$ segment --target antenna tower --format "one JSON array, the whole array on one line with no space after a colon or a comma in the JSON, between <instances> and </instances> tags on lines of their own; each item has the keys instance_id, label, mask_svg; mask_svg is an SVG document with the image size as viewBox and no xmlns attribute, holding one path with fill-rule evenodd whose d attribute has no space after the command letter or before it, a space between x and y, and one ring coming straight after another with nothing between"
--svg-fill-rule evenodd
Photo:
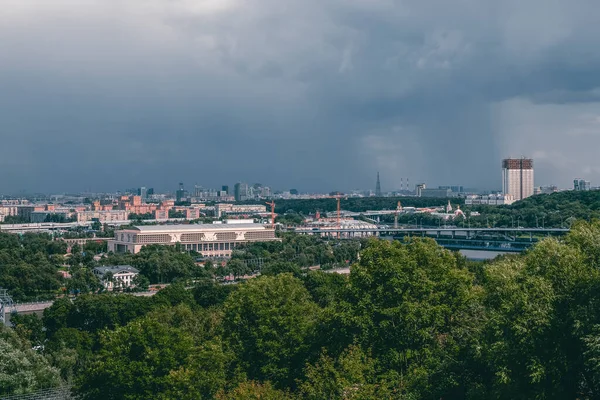
<instances>
[{"instance_id":1,"label":"antenna tower","mask_svg":"<svg viewBox=\"0 0 600 400\"><path fill-rule=\"evenodd\" d=\"M376 187L375 194L377 197L381 197L382 196L381 189L380 179L379 172L377 172L377 176Z\"/></svg>"}]
</instances>

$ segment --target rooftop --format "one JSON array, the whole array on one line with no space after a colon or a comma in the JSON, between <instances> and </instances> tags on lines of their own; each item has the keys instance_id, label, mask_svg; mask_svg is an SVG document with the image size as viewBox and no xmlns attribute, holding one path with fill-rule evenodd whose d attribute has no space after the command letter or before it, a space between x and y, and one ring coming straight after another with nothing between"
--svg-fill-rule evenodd
<instances>
[{"instance_id":1,"label":"rooftop","mask_svg":"<svg viewBox=\"0 0 600 400\"><path fill-rule=\"evenodd\" d=\"M95 267L94 270L99 272L100 274L104 275L108 272L110 272L114 274L124 271L136 273L139 273L139 270L129 265L119 265L117 266L105 266Z\"/></svg>"}]
</instances>

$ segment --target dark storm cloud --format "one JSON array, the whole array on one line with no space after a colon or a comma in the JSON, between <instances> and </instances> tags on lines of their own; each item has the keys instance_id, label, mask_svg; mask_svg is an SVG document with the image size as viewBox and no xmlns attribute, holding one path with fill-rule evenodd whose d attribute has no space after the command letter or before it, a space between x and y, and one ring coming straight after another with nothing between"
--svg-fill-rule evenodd
<instances>
[{"instance_id":1,"label":"dark storm cloud","mask_svg":"<svg viewBox=\"0 0 600 400\"><path fill-rule=\"evenodd\" d=\"M7 0L0 18L0 166L4 173L0 191L110 189L141 185L170 189L179 181L215 186L240 180L257 181L284 188L293 186L306 190L331 190L373 186L375 171L380 170L385 189L399 188L400 178L437 183L498 188L499 159L508 155L538 155L537 183L565 184L576 174L600 181L600 168L595 155L578 153L578 163L566 163L578 147L595 148L599 143L594 118L600 84L600 55L596 51L599 25L594 1L477 1L307 0L294 2L223 0L84 1L76 7L67 2L44 2L37 0Z\"/></svg>"}]
</instances>

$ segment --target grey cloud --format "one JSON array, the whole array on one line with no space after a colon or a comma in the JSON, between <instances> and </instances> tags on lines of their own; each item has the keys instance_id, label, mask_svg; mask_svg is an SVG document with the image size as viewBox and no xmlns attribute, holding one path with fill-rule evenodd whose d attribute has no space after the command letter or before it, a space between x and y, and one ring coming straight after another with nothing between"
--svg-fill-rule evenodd
<instances>
[{"instance_id":1,"label":"grey cloud","mask_svg":"<svg viewBox=\"0 0 600 400\"><path fill-rule=\"evenodd\" d=\"M564 130L545 129L544 116L557 110L542 105L556 105L569 123L586 125L575 116L586 111L577 104L598 102L600 56L596 52L599 29L594 1L474 1L309 0L290 2L263 0L249 3L240 1L86 1L79 9L66 2L10 2L0 20L0 140L0 165L6 172L0 191L25 189L42 190L114 189L143 184L171 190L178 181L214 186L239 180L258 181L282 188L292 186L309 191L373 187L375 171L380 170L385 189L399 188L401 177L436 184L460 183L465 185L498 188L499 160L509 152L551 154L565 135ZM589 179L600 180L600 166L591 154L578 165L554 165L551 157L539 161L538 183L564 184L585 169ZM538 129L548 132L543 139L520 128L526 119L511 102L516 98L535 111ZM587 135L574 139L587 148L600 144L600 139ZM515 140L516 132L533 140Z\"/></svg>"}]
</instances>

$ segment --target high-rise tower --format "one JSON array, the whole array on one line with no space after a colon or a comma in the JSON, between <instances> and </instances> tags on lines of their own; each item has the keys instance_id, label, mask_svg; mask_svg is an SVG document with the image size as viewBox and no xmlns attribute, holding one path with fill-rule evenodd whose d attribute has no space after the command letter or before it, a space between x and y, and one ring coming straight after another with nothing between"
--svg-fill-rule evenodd
<instances>
[{"instance_id":1,"label":"high-rise tower","mask_svg":"<svg viewBox=\"0 0 600 400\"><path fill-rule=\"evenodd\" d=\"M381 197L382 196L380 180L379 172L377 172L377 176L376 187L375 194L377 197Z\"/></svg>"},{"instance_id":2,"label":"high-rise tower","mask_svg":"<svg viewBox=\"0 0 600 400\"><path fill-rule=\"evenodd\" d=\"M508 194L513 196L515 200L521 200L534 194L534 179L533 160L526 158L514 159L511 158L502 160L502 178L503 194Z\"/></svg>"}]
</instances>

